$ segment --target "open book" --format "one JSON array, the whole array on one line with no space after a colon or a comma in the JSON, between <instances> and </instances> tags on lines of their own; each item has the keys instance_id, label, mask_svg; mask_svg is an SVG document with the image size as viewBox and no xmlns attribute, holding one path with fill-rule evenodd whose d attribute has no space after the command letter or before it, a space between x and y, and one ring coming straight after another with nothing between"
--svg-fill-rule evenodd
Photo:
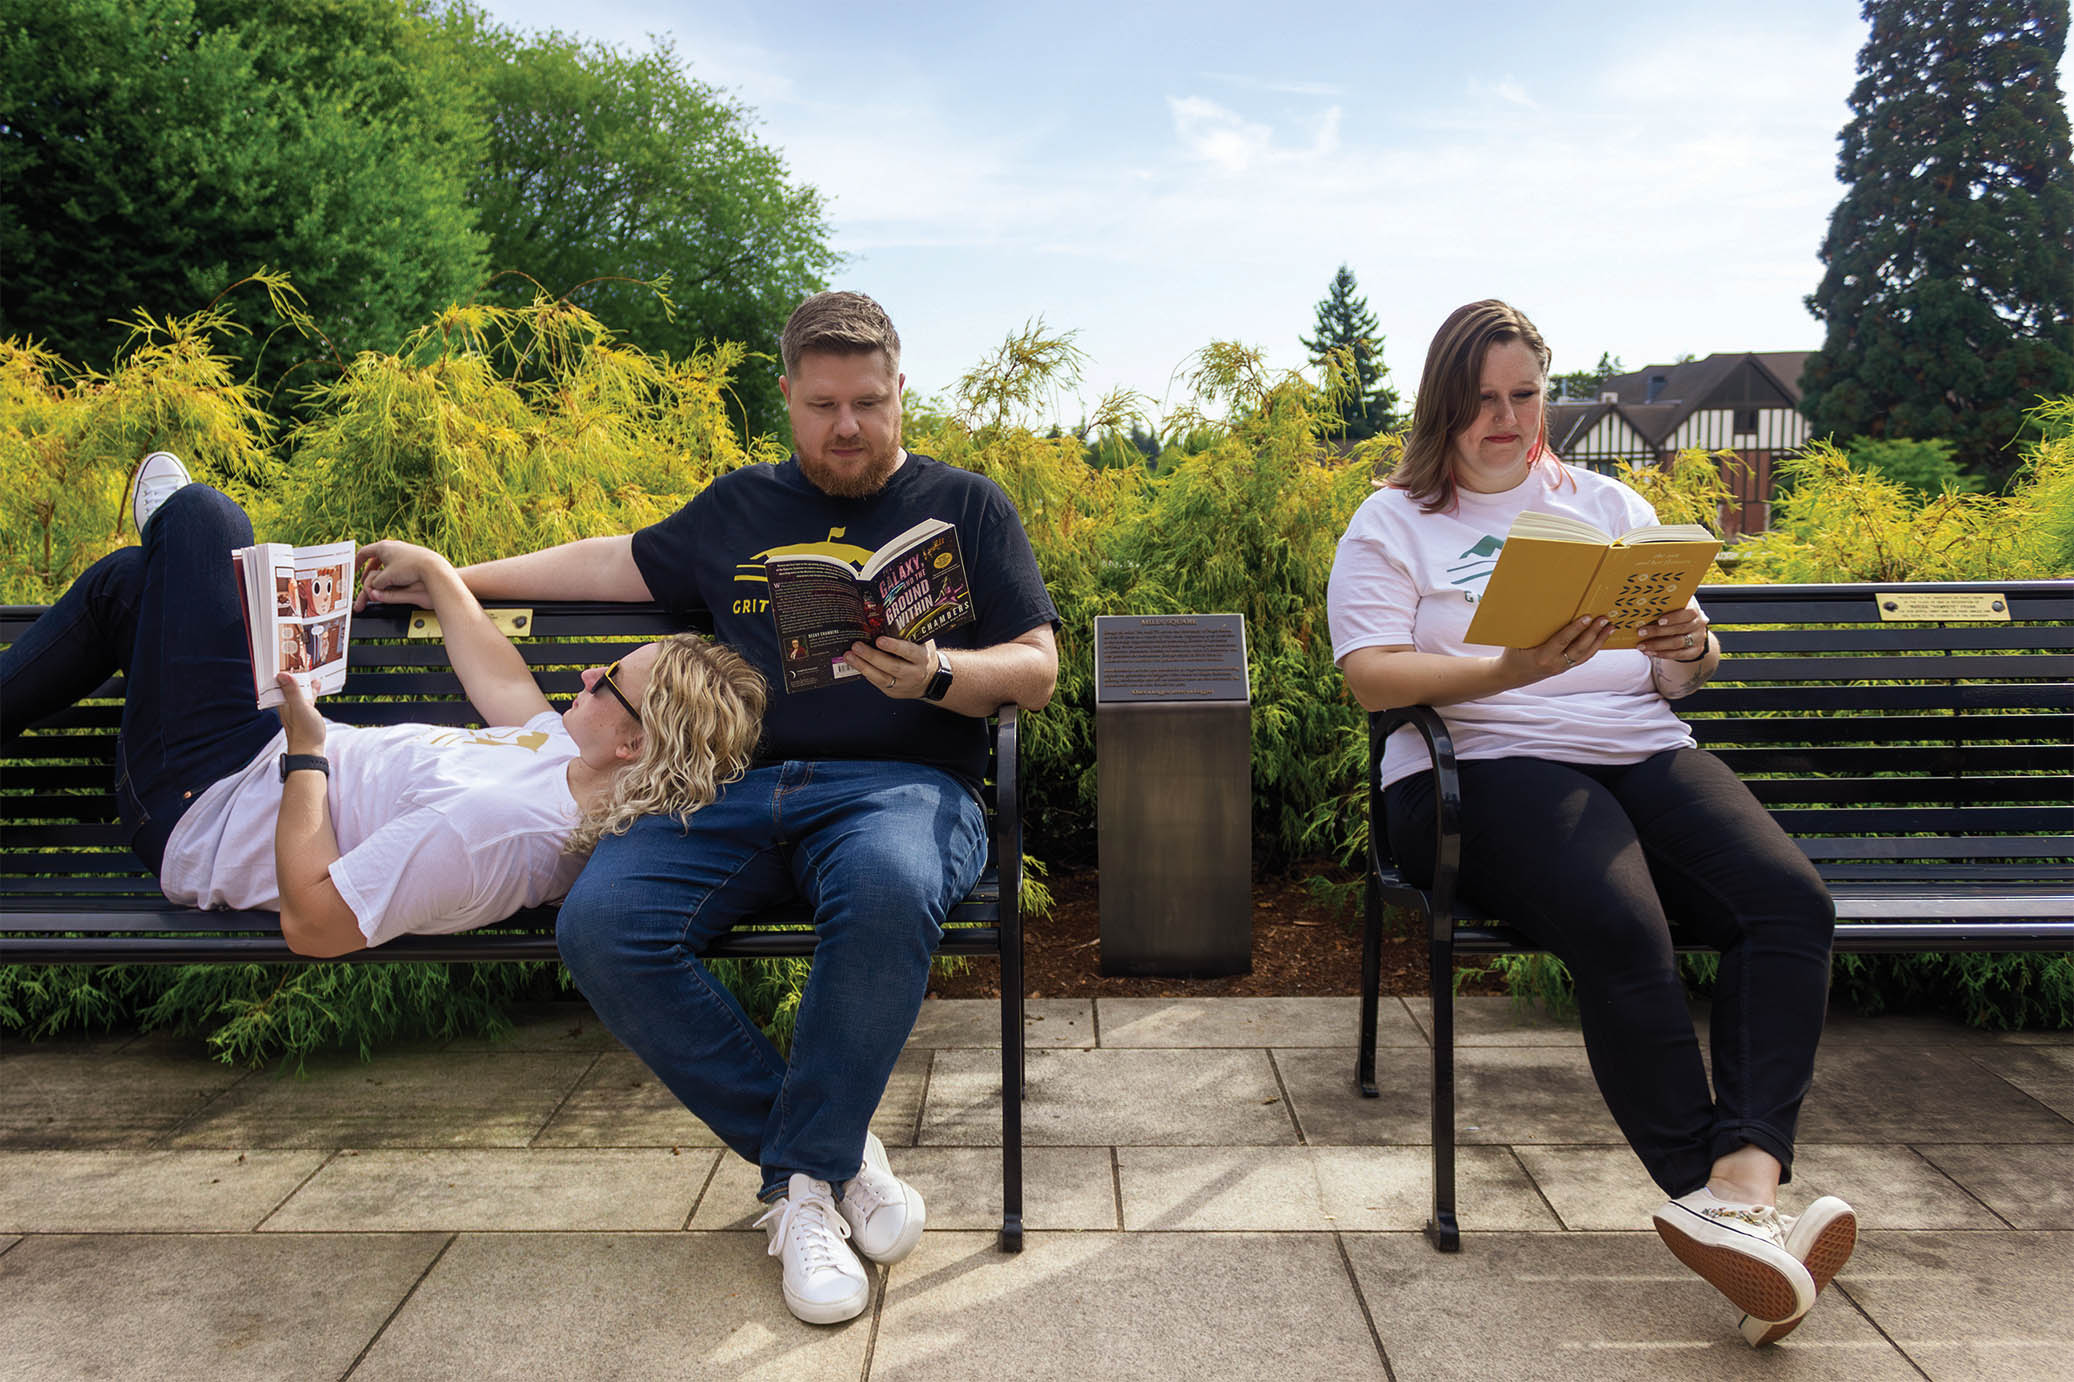
<instances>
[{"instance_id":1,"label":"open book","mask_svg":"<svg viewBox=\"0 0 2074 1382\"><path fill-rule=\"evenodd\" d=\"M1512 524L1465 636L1469 643L1514 647L1537 647L1568 622L1584 615L1609 617L1613 626L1604 647L1634 649L1639 628L1688 603L1722 543L1701 525L1644 525L1615 538L1581 519L1532 511L1521 514Z\"/></svg>"},{"instance_id":2,"label":"open book","mask_svg":"<svg viewBox=\"0 0 2074 1382\"><path fill-rule=\"evenodd\" d=\"M860 674L842 658L852 644L889 634L918 644L974 619L974 608L956 529L946 521L930 518L889 540L859 569L839 557L813 553L772 556L765 564L786 692L819 688Z\"/></svg>"},{"instance_id":3,"label":"open book","mask_svg":"<svg viewBox=\"0 0 2074 1382\"><path fill-rule=\"evenodd\" d=\"M351 609L355 543L342 542L298 548L276 542L234 549L230 557L241 591L246 633L252 659L257 706L264 708L280 705L285 697L275 680L278 671L294 672L311 698L337 690L344 683Z\"/></svg>"}]
</instances>

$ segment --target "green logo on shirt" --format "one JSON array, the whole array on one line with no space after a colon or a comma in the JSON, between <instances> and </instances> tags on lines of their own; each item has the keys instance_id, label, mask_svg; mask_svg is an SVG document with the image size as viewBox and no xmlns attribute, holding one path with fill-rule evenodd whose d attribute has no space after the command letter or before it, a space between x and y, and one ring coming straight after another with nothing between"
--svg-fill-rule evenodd
<instances>
[{"instance_id":1,"label":"green logo on shirt","mask_svg":"<svg viewBox=\"0 0 2074 1382\"><path fill-rule=\"evenodd\" d=\"M1450 583L1461 587L1488 578L1494 568L1496 559L1503 546L1503 539L1494 535L1486 535L1460 555L1457 563L1449 568L1451 575Z\"/></svg>"}]
</instances>

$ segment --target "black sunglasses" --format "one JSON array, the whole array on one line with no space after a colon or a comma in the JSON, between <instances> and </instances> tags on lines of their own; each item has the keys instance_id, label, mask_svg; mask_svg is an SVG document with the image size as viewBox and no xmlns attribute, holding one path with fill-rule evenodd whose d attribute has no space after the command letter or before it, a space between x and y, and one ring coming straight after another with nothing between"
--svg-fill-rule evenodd
<instances>
[{"instance_id":1,"label":"black sunglasses","mask_svg":"<svg viewBox=\"0 0 2074 1382\"><path fill-rule=\"evenodd\" d=\"M614 675L620 668L621 660L616 660L603 671L598 683L604 686L634 720L637 725L642 723L640 714L636 708L615 683L613 679Z\"/></svg>"}]
</instances>

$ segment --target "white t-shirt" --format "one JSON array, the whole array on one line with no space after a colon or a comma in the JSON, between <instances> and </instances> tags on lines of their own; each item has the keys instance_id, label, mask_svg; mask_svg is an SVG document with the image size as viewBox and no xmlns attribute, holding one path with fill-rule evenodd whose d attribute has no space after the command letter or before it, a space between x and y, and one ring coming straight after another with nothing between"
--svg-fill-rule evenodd
<instances>
[{"instance_id":1,"label":"white t-shirt","mask_svg":"<svg viewBox=\"0 0 2074 1382\"><path fill-rule=\"evenodd\" d=\"M1425 514L1405 491L1389 487L1376 491L1358 508L1339 544L1329 586L1328 615L1336 664L1361 647L1409 645L1422 652L1488 658L1501 650L1465 642L1464 635L1513 519L1528 509L1580 517L1613 534L1657 521L1647 501L1620 482L1576 467L1536 464L1522 485L1495 495L1458 490L1455 510ZM1575 668L1526 687L1439 708L1461 760L1525 755L1581 763L1633 763L1663 750L1696 742L1652 683L1649 657L1638 651L1603 650ZM1415 731L1407 728L1391 736L1379 774L1384 786L1428 767L1429 758Z\"/></svg>"},{"instance_id":2,"label":"white t-shirt","mask_svg":"<svg viewBox=\"0 0 2074 1382\"><path fill-rule=\"evenodd\" d=\"M341 856L328 871L370 947L407 932L446 933L482 926L566 893L584 862L561 849L580 815L567 784L567 766L578 751L556 712L545 710L523 725L475 729L422 725L358 727L327 722L328 803ZM195 802L172 831L160 876L161 888L173 902L207 908L280 910L273 841L282 794L278 771L283 733L244 769L211 785Z\"/></svg>"}]
</instances>

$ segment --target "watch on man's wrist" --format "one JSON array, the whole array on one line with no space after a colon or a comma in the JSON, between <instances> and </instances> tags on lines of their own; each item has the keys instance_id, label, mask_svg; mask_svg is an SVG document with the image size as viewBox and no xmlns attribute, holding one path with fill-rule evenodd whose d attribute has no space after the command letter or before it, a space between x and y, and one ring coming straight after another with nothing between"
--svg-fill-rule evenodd
<instances>
[{"instance_id":1,"label":"watch on man's wrist","mask_svg":"<svg viewBox=\"0 0 2074 1382\"><path fill-rule=\"evenodd\" d=\"M953 681L953 675L947 653L940 649L936 652L937 668L922 693L922 699L934 703L940 703L949 692Z\"/></svg>"},{"instance_id":2,"label":"watch on man's wrist","mask_svg":"<svg viewBox=\"0 0 2074 1382\"><path fill-rule=\"evenodd\" d=\"M284 784L291 773L302 770L316 771L325 774L328 778L330 767L328 760L323 754L306 754L284 753L280 755L279 766L280 779Z\"/></svg>"}]
</instances>

